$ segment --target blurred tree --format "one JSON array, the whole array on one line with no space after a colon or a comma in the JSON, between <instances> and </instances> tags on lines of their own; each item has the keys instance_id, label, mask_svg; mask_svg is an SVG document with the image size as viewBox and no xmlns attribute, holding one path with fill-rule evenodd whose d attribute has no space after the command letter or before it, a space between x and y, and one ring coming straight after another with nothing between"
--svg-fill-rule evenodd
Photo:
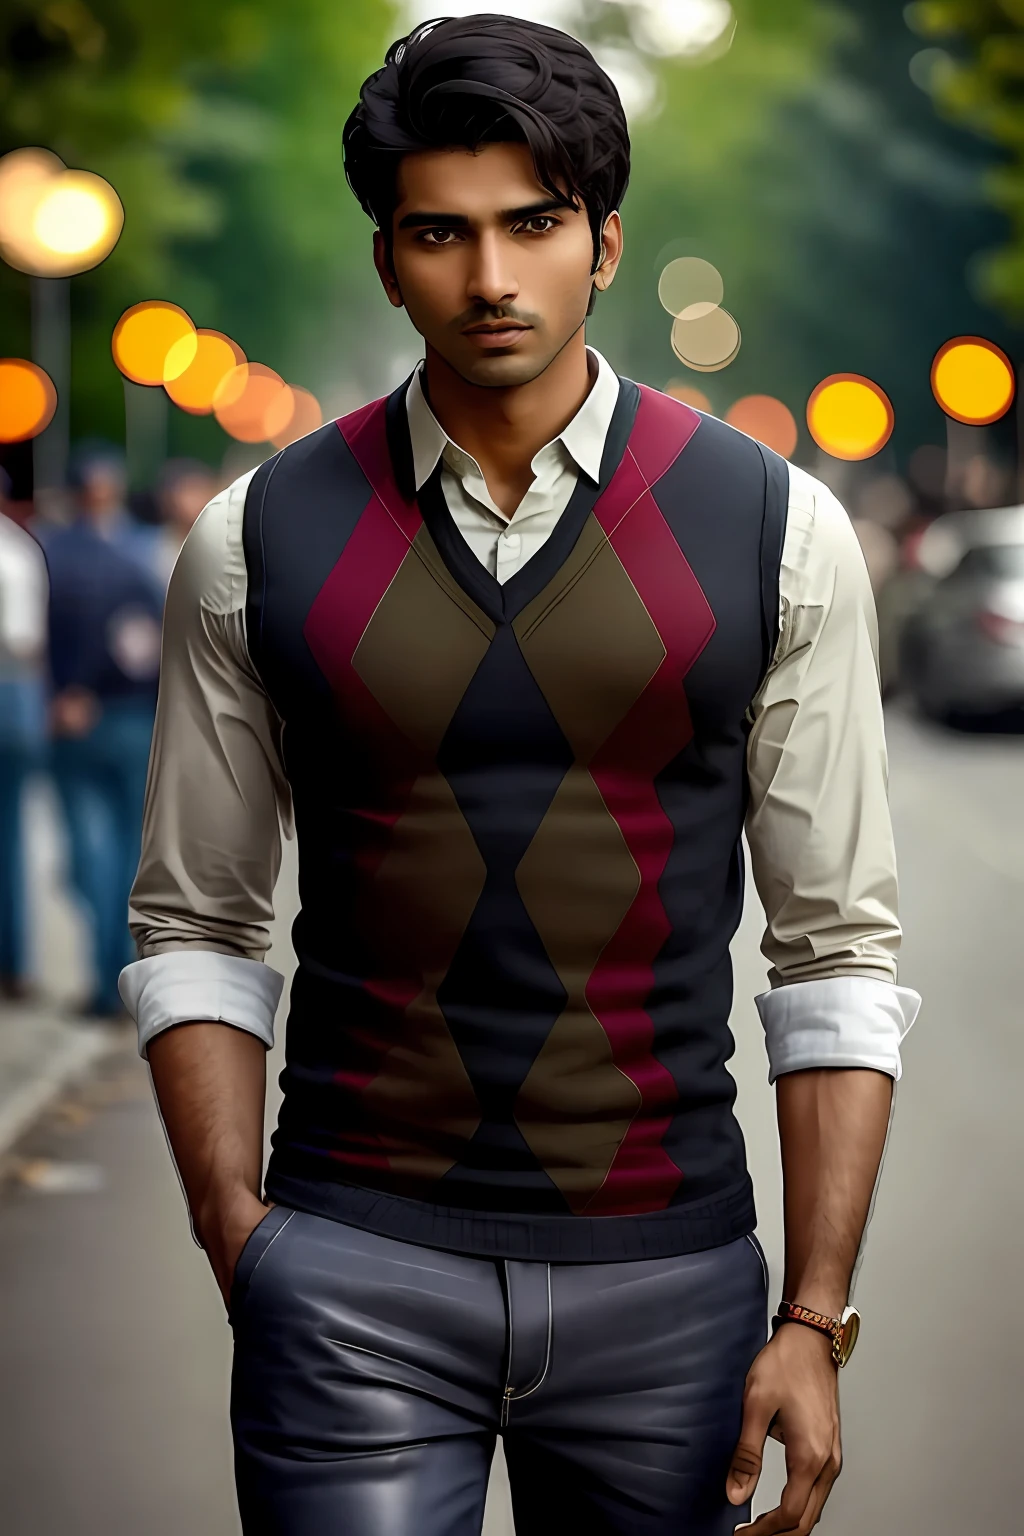
<instances>
[{"instance_id":1,"label":"blurred tree","mask_svg":"<svg viewBox=\"0 0 1024 1536\"><path fill-rule=\"evenodd\" d=\"M938 345L957 331L983 331L1015 353L1021 339L964 280L973 256L1005 230L1005 219L986 205L983 182L993 163L993 148L937 117L909 71L919 44L890 0L836 0L829 4L784 0L770 6L736 0L737 30L729 52L706 63L651 59L663 105L660 112L637 118L634 129L634 174L626 204L627 258L619 281L598 308L594 333L621 365L656 384L680 375L706 391L719 411L745 393L768 392L785 399L800 423L812 387L829 372L860 371L878 380L894 400L897 428L883 463L903 462L919 443L944 440L944 421L929 392L929 364ZM656 300L657 274L666 259L688 252L712 259L725 277L725 304L742 326L743 346L735 362L716 374L688 373L669 350L669 321ZM813 462L817 454L804 431L798 457Z\"/></svg>"},{"instance_id":2,"label":"blurred tree","mask_svg":"<svg viewBox=\"0 0 1024 1536\"><path fill-rule=\"evenodd\" d=\"M950 44L956 51L938 46L925 47L914 57L914 73L920 85L932 95L940 111L951 119L969 126L1003 149L1002 161L987 172L985 186L995 205L1006 213L1010 225L1009 238L1003 246L985 254L976 264L980 289L1018 322L1024 318L1024 42L1024 3L1020 0L919 0L907 7L907 24L925 40Z\"/></svg>"},{"instance_id":3,"label":"blurred tree","mask_svg":"<svg viewBox=\"0 0 1024 1536\"><path fill-rule=\"evenodd\" d=\"M0 152L34 142L55 150L69 165L98 170L118 189L126 208L125 234L106 264L74 281L73 432L122 437L121 383L110 358L109 335L119 312L143 297L167 297L185 305L196 321L232 333L247 352L318 390L329 380L328 358L344 336L369 353L365 297L372 276L363 257L367 246L365 220L345 189L340 152L341 127L362 79L379 61L394 24L391 7L380 0L345 0L343 15L334 0L239 0L223 6L195 0L154 7L146 0L13 0L0 24ZM27 279L3 267L0 275L5 352L29 347ZM173 412L177 444L218 458L224 446L219 427Z\"/></svg>"}]
</instances>

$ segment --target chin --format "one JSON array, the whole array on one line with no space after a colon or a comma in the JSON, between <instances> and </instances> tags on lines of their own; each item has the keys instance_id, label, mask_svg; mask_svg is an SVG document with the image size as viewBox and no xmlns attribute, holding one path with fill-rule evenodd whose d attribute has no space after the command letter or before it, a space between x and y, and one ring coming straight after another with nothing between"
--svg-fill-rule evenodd
<instances>
[{"instance_id":1,"label":"chin","mask_svg":"<svg viewBox=\"0 0 1024 1536\"><path fill-rule=\"evenodd\" d=\"M552 359L548 358L541 360L509 353L502 356L475 357L462 366L456 363L452 364L466 381L479 387L492 388L508 388L520 386L531 382L543 372Z\"/></svg>"}]
</instances>

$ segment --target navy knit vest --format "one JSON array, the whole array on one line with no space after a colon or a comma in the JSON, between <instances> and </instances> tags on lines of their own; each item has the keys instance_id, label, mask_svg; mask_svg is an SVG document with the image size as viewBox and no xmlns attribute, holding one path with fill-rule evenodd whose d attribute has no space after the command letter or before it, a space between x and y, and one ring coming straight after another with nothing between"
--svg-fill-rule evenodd
<instances>
[{"instance_id":1,"label":"navy knit vest","mask_svg":"<svg viewBox=\"0 0 1024 1536\"><path fill-rule=\"evenodd\" d=\"M724 1243L753 1229L754 1210L730 1072L731 941L741 913L747 711L774 653L788 480L785 462L716 420L624 379L596 487L583 475L548 542L503 586L475 558L446 509L438 470L416 497L403 389L297 442L260 468L249 486L244 517L248 651L284 726L284 756L297 818L301 909L293 930L297 967L287 1029L284 1101L265 1187L276 1201L418 1243L500 1257L599 1262L683 1253Z\"/></svg>"}]
</instances>

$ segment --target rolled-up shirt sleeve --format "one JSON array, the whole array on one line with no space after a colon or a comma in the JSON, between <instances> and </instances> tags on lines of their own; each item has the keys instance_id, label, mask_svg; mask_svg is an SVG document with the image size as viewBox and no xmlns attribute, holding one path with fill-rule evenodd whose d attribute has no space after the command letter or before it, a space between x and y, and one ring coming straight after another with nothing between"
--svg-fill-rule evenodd
<instances>
[{"instance_id":1,"label":"rolled-up shirt sleeve","mask_svg":"<svg viewBox=\"0 0 1024 1536\"><path fill-rule=\"evenodd\" d=\"M281 758L281 723L248 658L244 634L245 567L240 538L248 475L210 502L187 537L171 578L165 611L159 696L147 786L140 866L132 891L129 918L140 958L120 975L120 995L138 1024L140 1052L145 1055L150 1038L175 1023L212 1019L246 1029L270 1044L284 978L265 964L284 829L290 831L290 796Z\"/></svg>"},{"instance_id":2,"label":"rolled-up shirt sleeve","mask_svg":"<svg viewBox=\"0 0 1024 1536\"><path fill-rule=\"evenodd\" d=\"M789 508L780 579L781 632L773 663L751 708L748 762L750 797L746 828L755 883L768 920L761 948L769 962L771 991L756 999L766 1037L771 1082L785 1072L814 1067L869 1067L900 1077L900 1044L920 1008L917 994L896 984L896 959L900 941L895 853L887 797L887 764L877 664L877 635L873 598L858 540L843 508L826 487L792 466Z\"/></svg>"}]
</instances>

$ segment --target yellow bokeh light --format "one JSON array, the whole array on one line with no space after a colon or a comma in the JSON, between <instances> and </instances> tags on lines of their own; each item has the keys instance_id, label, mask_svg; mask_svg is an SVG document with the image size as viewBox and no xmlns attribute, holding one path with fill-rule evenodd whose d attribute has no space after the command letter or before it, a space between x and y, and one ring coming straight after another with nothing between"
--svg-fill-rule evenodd
<instances>
[{"instance_id":1,"label":"yellow bokeh light","mask_svg":"<svg viewBox=\"0 0 1024 1536\"><path fill-rule=\"evenodd\" d=\"M31 148L12 152L0 159L0 252L9 265L33 275L55 277L73 275L96 266L110 253L120 236L124 218L122 205L114 189L101 177L91 172L68 170L56 156L45 150Z\"/></svg>"},{"instance_id":2,"label":"yellow bokeh light","mask_svg":"<svg viewBox=\"0 0 1024 1536\"><path fill-rule=\"evenodd\" d=\"M768 395L756 394L738 399L725 415L725 422L761 442L788 460L795 450L798 439L797 424L792 414L782 401Z\"/></svg>"},{"instance_id":3,"label":"yellow bokeh light","mask_svg":"<svg viewBox=\"0 0 1024 1536\"><path fill-rule=\"evenodd\" d=\"M973 336L962 336L948 341L936 354L931 367L931 387L937 402L947 415L962 423L983 426L999 420L1011 407L1015 392L1014 367L1002 349L986 339Z\"/></svg>"},{"instance_id":4,"label":"yellow bokeh light","mask_svg":"<svg viewBox=\"0 0 1024 1536\"><path fill-rule=\"evenodd\" d=\"M35 364L25 359L0 359L0 442L11 443L33 438L43 431L52 419L57 405L56 391L48 375Z\"/></svg>"},{"instance_id":5,"label":"yellow bokeh light","mask_svg":"<svg viewBox=\"0 0 1024 1536\"><path fill-rule=\"evenodd\" d=\"M115 327L112 339L112 351L116 365L125 377L138 384L154 386L166 383L184 372L195 357L198 346L195 328L189 316L181 307L166 301L153 300L134 305L123 314Z\"/></svg>"},{"instance_id":6,"label":"yellow bokeh light","mask_svg":"<svg viewBox=\"0 0 1024 1536\"><path fill-rule=\"evenodd\" d=\"M832 457L849 461L864 460L878 453L888 440L893 429L894 415L890 401L882 389L870 379L854 374L837 374L828 377L816 386L808 401L806 415L808 428L815 443Z\"/></svg>"},{"instance_id":7,"label":"yellow bokeh light","mask_svg":"<svg viewBox=\"0 0 1024 1536\"><path fill-rule=\"evenodd\" d=\"M165 382L166 393L174 403L190 414L203 415L213 412L217 392L229 373L246 362L243 351L231 338L215 330L200 328L196 332L196 349L191 361L186 368ZM188 338L183 338L170 349L167 362L173 365L175 349L186 342Z\"/></svg>"},{"instance_id":8,"label":"yellow bokeh light","mask_svg":"<svg viewBox=\"0 0 1024 1536\"><path fill-rule=\"evenodd\" d=\"M286 431L295 411L295 393L275 371L259 363L243 363L226 374L215 393L214 414L221 427L237 440L253 444L272 440Z\"/></svg>"},{"instance_id":9,"label":"yellow bokeh light","mask_svg":"<svg viewBox=\"0 0 1024 1536\"><path fill-rule=\"evenodd\" d=\"M282 448L320 427L323 419L320 404L312 393L297 386L290 386L294 404L291 416L283 429L271 435L270 439L275 447Z\"/></svg>"}]
</instances>

